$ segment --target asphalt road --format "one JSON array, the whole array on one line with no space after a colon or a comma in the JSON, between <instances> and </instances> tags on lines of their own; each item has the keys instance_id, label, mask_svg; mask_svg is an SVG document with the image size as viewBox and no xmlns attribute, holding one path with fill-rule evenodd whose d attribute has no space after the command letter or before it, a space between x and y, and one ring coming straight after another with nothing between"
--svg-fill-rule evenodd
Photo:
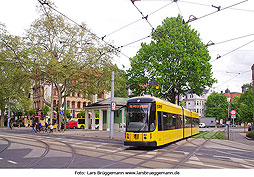
<instances>
[{"instance_id":1,"label":"asphalt road","mask_svg":"<svg viewBox=\"0 0 254 177\"><path fill-rule=\"evenodd\" d=\"M137 148L124 146L122 141L113 141L108 139L104 139L79 136L69 135L53 134L32 134L30 130L25 131L0 129L0 168L3 169L53 169L254 169L254 155L253 140L248 144L239 141L229 140L203 139L189 138L157 148Z\"/></svg>"}]
</instances>

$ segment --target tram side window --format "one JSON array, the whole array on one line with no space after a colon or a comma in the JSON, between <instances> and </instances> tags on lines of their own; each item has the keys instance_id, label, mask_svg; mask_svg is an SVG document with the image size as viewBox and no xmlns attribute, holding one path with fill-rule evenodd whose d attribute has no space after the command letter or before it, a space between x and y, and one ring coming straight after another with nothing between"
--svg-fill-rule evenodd
<instances>
[{"instance_id":1,"label":"tram side window","mask_svg":"<svg viewBox=\"0 0 254 177\"><path fill-rule=\"evenodd\" d=\"M191 127L198 127L199 125L199 119L195 118L193 118L193 125L192 123L193 126Z\"/></svg>"},{"instance_id":2,"label":"tram side window","mask_svg":"<svg viewBox=\"0 0 254 177\"><path fill-rule=\"evenodd\" d=\"M150 128L149 126L150 130L150 131L154 131L156 127L156 117L155 119L156 115L155 117L156 113L156 112L152 110L150 115L149 122Z\"/></svg>"},{"instance_id":3,"label":"tram side window","mask_svg":"<svg viewBox=\"0 0 254 177\"><path fill-rule=\"evenodd\" d=\"M177 125L176 126L178 129L183 128L183 116L181 115L176 115L178 116L177 121Z\"/></svg>"},{"instance_id":4,"label":"tram side window","mask_svg":"<svg viewBox=\"0 0 254 177\"><path fill-rule=\"evenodd\" d=\"M160 131L167 130L171 130L175 129L182 128L182 116L180 115L170 113L162 112L158 112L158 130Z\"/></svg>"},{"instance_id":5,"label":"tram side window","mask_svg":"<svg viewBox=\"0 0 254 177\"><path fill-rule=\"evenodd\" d=\"M161 131L163 130L163 125L162 112L159 111L158 114L158 130Z\"/></svg>"},{"instance_id":6,"label":"tram side window","mask_svg":"<svg viewBox=\"0 0 254 177\"><path fill-rule=\"evenodd\" d=\"M163 113L163 130L170 130L175 129L175 121L174 121L172 116L168 113Z\"/></svg>"},{"instance_id":7,"label":"tram side window","mask_svg":"<svg viewBox=\"0 0 254 177\"><path fill-rule=\"evenodd\" d=\"M191 119L191 117L187 117L186 115L185 120L185 128L191 128L192 117Z\"/></svg>"}]
</instances>

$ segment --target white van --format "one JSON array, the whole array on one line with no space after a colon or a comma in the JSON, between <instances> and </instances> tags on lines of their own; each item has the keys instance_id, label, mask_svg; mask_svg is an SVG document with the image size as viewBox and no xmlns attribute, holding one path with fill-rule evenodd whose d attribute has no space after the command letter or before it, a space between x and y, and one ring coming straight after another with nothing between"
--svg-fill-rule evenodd
<instances>
[{"instance_id":1,"label":"white van","mask_svg":"<svg viewBox=\"0 0 254 177\"><path fill-rule=\"evenodd\" d=\"M205 127L205 123L199 123L199 128L204 128Z\"/></svg>"}]
</instances>

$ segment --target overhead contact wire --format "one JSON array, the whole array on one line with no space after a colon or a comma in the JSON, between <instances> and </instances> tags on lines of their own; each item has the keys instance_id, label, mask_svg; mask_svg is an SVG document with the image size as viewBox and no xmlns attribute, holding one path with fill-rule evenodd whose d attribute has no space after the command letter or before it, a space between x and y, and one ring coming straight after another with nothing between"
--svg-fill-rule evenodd
<instances>
[{"instance_id":1,"label":"overhead contact wire","mask_svg":"<svg viewBox=\"0 0 254 177\"><path fill-rule=\"evenodd\" d=\"M103 40L102 38L98 37L98 36L87 29L85 28L81 25L75 21L70 18L66 15L56 9L46 2L46 0L38 0L41 5L44 6L42 5L47 5L47 6L61 15L72 22L78 26L82 29L86 31L97 38L97 39L101 40L106 44L123 55L124 56L128 58L131 58L129 57L125 54L120 51L119 48L120 47L116 47L109 43ZM119 62L113 59L115 61L119 63Z\"/></svg>"},{"instance_id":2,"label":"overhead contact wire","mask_svg":"<svg viewBox=\"0 0 254 177\"><path fill-rule=\"evenodd\" d=\"M250 44L250 43L254 42L254 40L250 41L249 42L234 49L222 55L223 56L218 55L216 59L215 59L210 62L213 62L229 54L234 52L243 47Z\"/></svg>"},{"instance_id":3,"label":"overhead contact wire","mask_svg":"<svg viewBox=\"0 0 254 177\"><path fill-rule=\"evenodd\" d=\"M123 26L116 30L104 36L104 38L117 32L123 29L136 23L144 19L143 17L130 23L124 26ZM174 2L171 2L154 11L147 15L150 16L161 10L166 7L173 3Z\"/></svg>"}]
</instances>

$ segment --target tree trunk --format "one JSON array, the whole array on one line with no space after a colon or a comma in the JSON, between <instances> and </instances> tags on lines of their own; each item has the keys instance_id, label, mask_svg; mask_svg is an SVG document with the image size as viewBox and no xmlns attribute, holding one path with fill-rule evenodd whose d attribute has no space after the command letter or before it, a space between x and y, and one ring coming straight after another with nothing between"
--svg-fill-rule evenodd
<instances>
[{"instance_id":1,"label":"tree trunk","mask_svg":"<svg viewBox=\"0 0 254 177\"><path fill-rule=\"evenodd\" d=\"M57 83L58 98L58 114L60 111L61 106L62 108L62 100L61 87L59 83ZM58 130L60 130L62 122L63 122L63 116L61 115L59 115L59 123Z\"/></svg>"},{"instance_id":2,"label":"tree trunk","mask_svg":"<svg viewBox=\"0 0 254 177\"><path fill-rule=\"evenodd\" d=\"M176 104L176 99L177 93L172 90L166 95L166 97L168 100L170 102L174 104Z\"/></svg>"},{"instance_id":3,"label":"tree trunk","mask_svg":"<svg viewBox=\"0 0 254 177\"><path fill-rule=\"evenodd\" d=\"M4 125L5 116L4 118L5 110L4 108L3 108L1 108L1 126L5 126Z\"/></svg>"}]
</instances>

